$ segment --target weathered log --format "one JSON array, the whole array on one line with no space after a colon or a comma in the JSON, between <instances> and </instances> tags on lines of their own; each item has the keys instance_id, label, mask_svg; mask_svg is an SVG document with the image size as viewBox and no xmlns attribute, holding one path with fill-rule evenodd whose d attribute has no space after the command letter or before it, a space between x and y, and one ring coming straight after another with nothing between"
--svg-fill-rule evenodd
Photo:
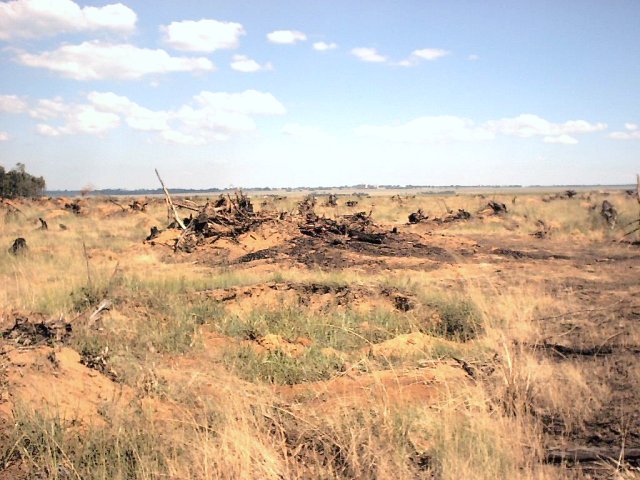
<instances>
[{"instance_id":1,"label":"weathered log","mask_svg":"<svg viewBox=\"0 0 640 480\"><path fill-rule=\"evenodd\" d=\"M548 449L545 456L545 463L560 464L567 463L571 464L600 462L608 460L618 462L619 460L626 462L636 463L640 461L640 448L599 447L578 447L567 449Z\"/></svg>"}]
</instances>

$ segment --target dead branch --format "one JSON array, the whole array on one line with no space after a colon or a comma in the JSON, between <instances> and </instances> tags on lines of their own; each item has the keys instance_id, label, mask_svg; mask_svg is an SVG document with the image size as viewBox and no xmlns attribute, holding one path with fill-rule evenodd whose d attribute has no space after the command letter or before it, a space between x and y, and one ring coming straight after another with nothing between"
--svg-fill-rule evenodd
<instances>
[{"instance_id":1,"label":"dead branch","mask_svg":"<svg viewBox=\"0 0 640 480\"><path fill-rule=\"evenodd\" d=\"M170 207L173 212L176 223L180 226L182 230L187 229L183 222L180 218L177 212L176 208L173 203L170 195L157 169L154 170L160 182L163 189L165 195L165 199L167 203Z\"/></svg>"},{"instance_id":2,"label":"dead branch","mask_svg":"<svg viewBox=\"0 0 640 480\"><path fill-rule=\"evenodd\" d=\"M123 206L119 203L113 199L109 198L108 201L113 204L116 205L121 208L122 211L126 211L125 207Z\"/></svg>"},{"instance_id":3,"label":"dead branch","mask_svg":"<svg viewBox=\"0 0 640 480\"><path fill-rule=\"evenodd\" d=\"M578 447L569 449L548 449L545 458L546 463L556 464L569 463L586 463L599 462L606 460L633 462L640 461L640 448L634 448L624 449L612 447Z\"/></svg>"}]
</instances>

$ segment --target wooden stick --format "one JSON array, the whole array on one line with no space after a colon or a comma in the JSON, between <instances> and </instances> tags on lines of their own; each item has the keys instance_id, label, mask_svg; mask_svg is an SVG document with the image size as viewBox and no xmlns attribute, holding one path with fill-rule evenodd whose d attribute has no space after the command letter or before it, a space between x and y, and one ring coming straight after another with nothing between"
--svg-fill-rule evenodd
<instances>
[{"instance_id":1,"label":"wooden stick","mask_svg":"<svg viewBox=\"0 0 640 480\"><path fill-rule=\"evenodd\" d=\"M109 198L108 197L108 201L113 204L116 205L121 208L122 211L126 211L125 207L124 207L119 203L113 199Z\"/></svg>"},{"instance_id":2,"label":"wooden stick","mask_svg":"<svg viewBox=\"0 0 640 480\"><path fill-rule=\"evenodd\" d=\"M154 170L160 182L163 189L165 195L165 199L167 203L171 208L173 212L176 221L183 231L187 228L183 222L180 218L170 196L169 192L161 178L159 173L157 169Z\"/></svg>"},{"instance_id":3,"label":"wooden stick","mask_svg":"<svg viewBox=\"0 0 640 480\"><path fill-rule=\"evenodd\" d=\"M550 449L546 452L545 459L546 463L556 464L569 463L582 463L599 462L609 459L620 459L624 461L638 461L640 458L640 448L621 449L614 447L579 447L565 450L559 449Z\"/></svg>"}]
</instances>

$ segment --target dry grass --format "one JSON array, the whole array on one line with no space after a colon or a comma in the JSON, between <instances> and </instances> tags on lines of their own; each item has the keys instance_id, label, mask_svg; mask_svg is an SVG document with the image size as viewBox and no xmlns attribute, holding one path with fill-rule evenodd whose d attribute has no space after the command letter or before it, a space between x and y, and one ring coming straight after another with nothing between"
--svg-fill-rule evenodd
<instances>
[{"instance_id":1,"label":"dry grass","mask_svg":"<svg viewBox=\"0 0 640 480\"><path fill-rule=\"evenodd\" d=\"M62 231L50 220L50 231L37 231L35 220L48 212L37 205L22 205L26 216L3 223L0 244L8 246L18 235L27 238L30 252L18 258L0 250L0 304L6 312L13 309L74 318L108 296L115 304L98 329L77 324L71 347L94 354L109 351L109 365L136 395L126 412L103 404L100 415L106 424L86 425L85 419L58 418L56 411L35 410L27 403L14 405L15 427L3 437L1 459L5 467L20 465L28 474L50 479L201 478L345 478L532 479L580 478L581 472L543 465L544 447L543 418L554 418L565 432L579 431L608 399L608 386L592 382L583 364L569 361L557 364L529 346L543 342L540 319L566 310L567 301L521 271L506 279L458 267L446 280L429 272L316 271L292 267L279 270L214 268L165 257L170 253L141 244L150 226L166 222L162 204L143 214L124 215L94 211L87 217L64 215L58 219L68 227ZM418 362L436 362L461 357L483 374L462 384L444 382L430 401L407 404L362 399L323 409L317 397L285 400L273 384L295 384L339 378L357 368L364 371L415 369ZM332 308L313 313L300 308L258 308L240 313L227 311L223 305L198 297L194 292L273 281L346 285L391 286L415 296L422 307L410 312L376 309L368 313ZM535 230L538 218L552 223L555 239L580 237L589 243L620 236L620 229L607 229L582 198L543 203L538 195L522 195L513 205L511 197L496 197L511 209L507 227L514 221L523 236ZM416 196L399 202L380 197L358 198L358 210L372 210L375 220L402 225L409 213L420 208L433 217L461 207L475 213L489 200L475 196ZM403 335L418 332L440 337L431 349L381 362L364 354L369 346ZM313 346L297 359L277 351L261 351L240 342L270 334L311 340ZM505 225L478 219L446 228L446 235L505 233ZM634 212L635 204L621 196L612 196L623 220ZM220 353L210 351L206 339L214 333L230 338ZM151 401L172 413L163 419L145 413L144 401ZM288 197L271 205L280 210L293 210L296 198ZM348 207L318 208L329 216L349 211ZM635 478L632 471L613 471L620 478ZM329 347L343 355L337 358L322 350ZM593 194L590 203L601 203L604 195Z\"/></svg>"}]
</instances>

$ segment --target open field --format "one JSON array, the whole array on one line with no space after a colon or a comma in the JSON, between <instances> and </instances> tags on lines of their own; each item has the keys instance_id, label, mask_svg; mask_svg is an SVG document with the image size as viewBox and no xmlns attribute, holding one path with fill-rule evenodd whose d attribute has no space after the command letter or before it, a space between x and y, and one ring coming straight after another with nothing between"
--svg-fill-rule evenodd
<instances>
[{"instance_id":1,"label":"open field","mask_svg":"<svg viewBox=\"0 0 640 480\"><path fill-rule=\"evenodd\" d=\"M637 234L625 236L640 213L635 195L619 191L581 191L568 196L555 191L500 194L338 196L336 205L327 205L328 196L318 196L315 204L293 195L255 195L249 208L244 197L212 198L175 199L188 229L166 228L173 219L162 198L142 199L134 210L126 198L45 199L2 203L0 215L0 479L253 478L535 479L640 478L640 246ZM604 200L617 208L618 220L609 223L600 215ZM15 238L25 238L27 251L9 252ZM506 213L486 207L490 200L506 206ZM408 215L420 211L424 218L410 225Z\"/></svg>"}]
</instances>

